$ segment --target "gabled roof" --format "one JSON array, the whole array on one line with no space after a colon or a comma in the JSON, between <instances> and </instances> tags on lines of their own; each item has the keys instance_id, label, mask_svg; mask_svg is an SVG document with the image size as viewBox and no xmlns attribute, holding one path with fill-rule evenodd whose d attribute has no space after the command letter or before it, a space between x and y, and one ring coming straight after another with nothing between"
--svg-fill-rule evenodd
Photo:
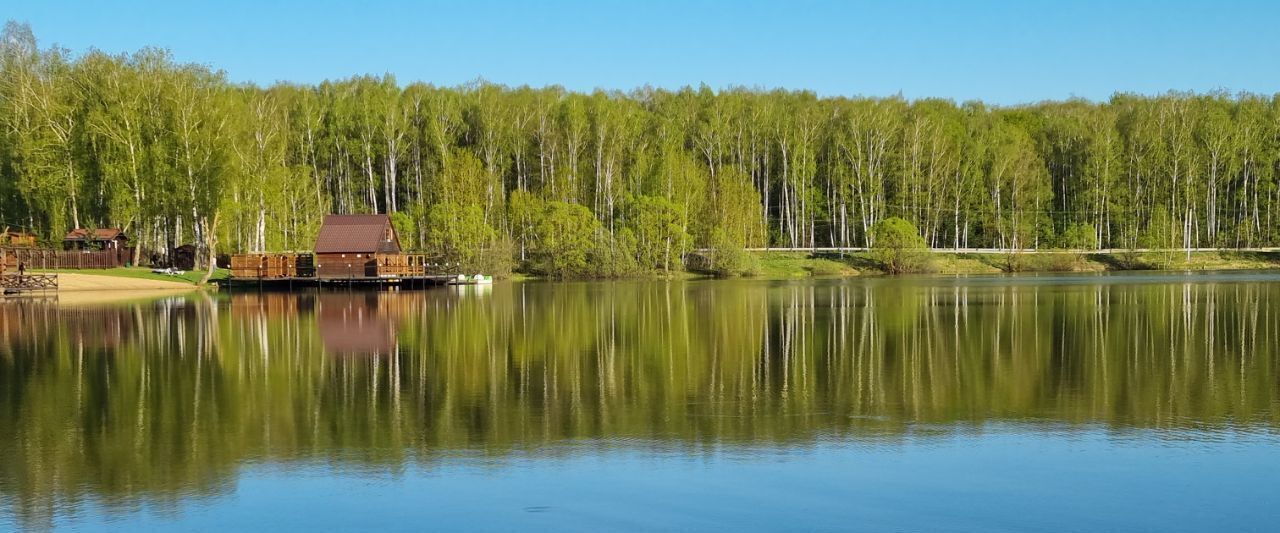
<instances>
[{"instance_id":1,"label":"gabled roof","mask_svg":"<svg viewBox=\"0 0 1280 533\"><path fill-rule=\"evenodd\" d=\"M117 228L103 228L95 229L91 231L84 228L76 228L67 233L63 240L70 241L88 240L99 241L107 241L119 239L127 240L127 236L123 234L121 229Z\"/></svg>"},{"instance_id":2,"label":"gabled roof","mask_svg":"<svg viewBox=\"0 0 1280 533\"><path fill-rule=\"evenodd\" d=\"M375 215L326 215L315 244L315 253L399 253L401 248L388 216L384 214ZM386 239L389 232L390 240Z\"/></svg>"}]
</instances>

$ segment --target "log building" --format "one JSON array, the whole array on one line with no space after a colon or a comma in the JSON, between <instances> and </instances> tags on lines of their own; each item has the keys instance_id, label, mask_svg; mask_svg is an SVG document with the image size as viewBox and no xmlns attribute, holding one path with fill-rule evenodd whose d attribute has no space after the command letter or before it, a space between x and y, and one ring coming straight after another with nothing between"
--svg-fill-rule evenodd
<instances>
[{"instance_id":1,"label":"log building","mask_svg":"<svg viewBox=\"0 0 1280 533\"><path fill-rule=\"evenodd\" d=\"M382 214L366 215L326 215L315 244L314 263L317 278L347 278L376 277L380 275L380 265L392 262L401 255L401 245L388 215Z\"/></svg>"}]
</instances>

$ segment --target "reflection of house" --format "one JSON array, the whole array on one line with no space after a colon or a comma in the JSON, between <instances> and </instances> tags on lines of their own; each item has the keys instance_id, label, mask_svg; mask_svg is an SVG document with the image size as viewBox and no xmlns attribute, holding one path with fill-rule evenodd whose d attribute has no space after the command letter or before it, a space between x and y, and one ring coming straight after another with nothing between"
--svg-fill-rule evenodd
<instances>
[{"instance_id":1,"label":"reflection of house","mask_svg":"<svg viewBox=\"0 0 1280 533\"><path fill-rule=\"evenodd\" d=\"M349 294L320 295L317 316L318 327L322 343L327 351L334 354L386 354L392 351L396 343L395 326L391 320L379 312L376 294L353 295Z\"/></svg>"},{"instance_id":2,"label":"reflection of house","mask_svg":"<svg viewBox=\"0 0 1280 533\"><path fill-rule=\"evenodd\" d=\"M93 250L122 249L126 246L128 238L119 228L88 229L76 228L67 233L63 241L63 250Z\"/></svg>"},{"instance_id":3,"label":"reflection of house","mask_svg":"<svg viewBox=\"0 0 1280 533\"><path fill-rule=\"evenodd\" d=\"M139 332L136 308L123 306L55 307L40 305L24 305L8 303L0 299L0 346L18 346L21 353L21 346L47 342L59 335L65 335L70 346L97 349L114 349L125 345L133 340Z\"/></svg>"},{"instance_id":4,"label":"reflection of house","mask_svg":"<svg viewBox=\"0 0 1280 533\"><path fill-rule=\"evenodd\" d=\"M369 215L326 215L314 248L316 276L322 278L354 278L378 275L378 260L386 261L388 256L401 254L401 247L389 217L384 214Z\"/></svg>"}]
</instances>

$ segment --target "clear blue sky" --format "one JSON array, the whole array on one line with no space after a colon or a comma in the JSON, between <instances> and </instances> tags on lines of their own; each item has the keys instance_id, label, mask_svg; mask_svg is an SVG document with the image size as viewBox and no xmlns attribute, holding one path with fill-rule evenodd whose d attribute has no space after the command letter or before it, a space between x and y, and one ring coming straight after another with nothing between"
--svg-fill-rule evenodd
<instances>
[{"instance_id":1,"label":"clear blue sky","mask_svg":"<svg viewBox=\"0 0 1280 533\"><path fill-rule=\"evenodd\" d=\"M391 72L402 83L418 80L451 86L479 78L510 85L562 85L572 90L631 89L647 84L670 88L704 83L716 89L732 85L813 90L822 95L904 95L910 98L933 96L1011 104L1072 97L1106 100L1115 91L1158 93L1170 90L1280 92L1280 2L1089 1L819 2L694 1L430 2L290 2L223 0L148 2L125 6L125 2L8 0L0 16L30 23L43 46L55 43L79 52L92 46L110 52L132 51L148 45L169 48L178 60L203 63L226 71L231 80L269 84L278 80L313 82L358 74Z\"/></svg>"}]
</instances>

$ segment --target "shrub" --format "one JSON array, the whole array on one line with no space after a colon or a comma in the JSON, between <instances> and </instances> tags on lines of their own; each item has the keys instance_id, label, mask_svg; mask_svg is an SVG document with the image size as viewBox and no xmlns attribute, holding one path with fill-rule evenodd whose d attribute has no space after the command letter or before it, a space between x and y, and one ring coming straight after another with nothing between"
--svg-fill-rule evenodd
<instances>
[{"instance_id":1,"label":"shrub","mask_svg":"<svg viewBox=\"0 0 1280 533\"><path fill-rule=\"evenodd\" d=\"M710 258L710 271L717 276L721 277L744 276L754 276L760 272L760 265L755 256L747 252L740 243L720 229L712 231Z\"/></svg>"},{"instance_id":2,"label":"shrub","mask_svg":"<svg viewBox=\"0 0 1280 533\"><path fill-rule=\"evenodd\" d=\"M1063 231L1059 238L1060 247L1070 250L1092 250L1097 248L1097 232L1094 226L1090 224L1073 224Z\"/></svg>"},{"instance_id":3,"label":"shrub","mask_svg":"<svg viewBox=\"0 0 1280 533\"><path fill-rule=\"evenodd\" d=\"M806 268L813 276L831 276L840 275L846 273L847 269L843 264L834 261L823 259L816 259Z\"/></svg>"},{"instance_id":4,"label":"shrub","mask_svg":"<svg viewBox=\"0 0 1280 533\"><path fill-rule=\"evenodd\" d=\"M896 217L891 217L882 220L873 227L874 243L871 250L873 258L886 273L895 274L915 272L926 272L931 270L931 258L926 243L916 227L909 221Z\"/></svg>"},{"instance_id":5,"label":"shrub","mask_svg":"<svg viewBox=\"0 0 1280 533\"><path fill-rule=\"evenodd\" d=\"M999 267L1006 272L1071 272L1081 269L1083 260L1081 254L1071 253L1027 254L1012 254L1007 254L1005 263Z\"/></svg>"},{"instance_id":6,"label":"shrub","mask_svg":"<svg viewBox=\"0 0 1280 533\"><path fill-rule=\"evenodd\" d=\"M601 227L600 234L591 253L590 265L584 275L595 277L610 278L616 278L636 275L642 270L643 266L637 262L637 239L630 229L624 227L618 231L616 235L611 235Z\"/></svg>"},{"instance_id":7,"label":"shrub","mask_svg":"<svg viewBox=\"0 0 1280 533\"><path fill-rule=\"evenodd\" d=\"M491 245L480 252L477 261L478 272L501 279L510 277L513 268L514 244L509 238L496 238Z\"/></svg>"},{"instance_id":8,"label":"shrub","mask_svg":"<svg viewBox=\"0 0 1280 533\"><path fill-rule=\"evenodd\" d=\"M545 274L561 278L588 275L592 275L588 260L596 246L597 239L601 232L600 223L585 206L558 201L552 201L547 203L535 226L538 245L536 251L538 270Z\"/></svg>"}]
</instances>

